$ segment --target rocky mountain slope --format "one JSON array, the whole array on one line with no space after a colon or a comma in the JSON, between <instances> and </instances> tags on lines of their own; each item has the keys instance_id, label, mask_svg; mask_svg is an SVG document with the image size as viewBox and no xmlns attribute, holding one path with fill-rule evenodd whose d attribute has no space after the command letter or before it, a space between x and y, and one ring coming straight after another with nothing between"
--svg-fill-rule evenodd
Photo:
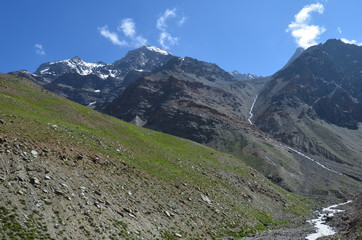
<instances>
[{"instance_id":1,"label":"rocky mountain slope","mask_svg":"<svg viewBox=\"0 0 362 240\"><path fill-rule=\"evenodd\" d=\"M277 225L305 222L301 216L308 212L308 203L278 187L247 165L241 160L195 143L168 135L138 127L105 115L62 98L44 89L30 80L1 73L0 78L0 186L2 194L0 201L0 234L3 238L24 239L180 239L186 238L201 239L236 239L246 235L252 235Z\"/></svg>"},{"instance_id":2,"label":"rocky mountain slope","mask_svg":"<svg viewBox=\"0 0 362 240\"><path fill-rule=\"evenodd\" d=\"M169 59L173 57L169 52L152 46L145 46L128 52L125 57L110 64L106 64L102 62L89 63L84 61L79 57L75 57L65 60L41 64L35 72L31 73L24 70L10 73L10 74L29 78L48 89L56 93L83 105L93 107L100 106L105 102L113 100L129 83L138 78L148 74L155 68L159 67L166 63Z\"/></svg>"},{"instance_id":3,"label":"rocky mountain slope","mask_svg":"<svg viewBox=\"0 0 362 240\"><path fill-rule=\"evenodd\" d=\"M214 147L221 147L231 144L242 145L244 140L242 130L247 124L247 118L250 105L250 100L256 89L245 81L238 81L231 75L214 64L204 62L191 58L174 58L162 67L156 70L150 75L139 79L130 84L111 104L107 105L104 112L117 117L149 128L185 138Z\"/></svg>"},{"instance_id":4,"label":"rocky mountain slope","mask_svg":"<svg viewBox=\"0 0 362 240\"><path fill-rule=\"evenodd\" d=\"M359 191L359 184L362 178L359 165L360 141L358 134L318 121L322 118L316 114L306 114L303 120L301 112L316 112L307 107L298 105L297 97L312 98L321 86L317 85L300 95L295 91L287 98L288 104L273 104L270 99L284 98L277 91L269 92L275 82L275 75L287 73L293 74L298 71L301 59L313 52L312 60L321 57L312 48L305 51L298 49L283 69L271 77L247 79L237 79L237 74L244 77L249 75L226 72L216 65L189 58L176 57L161 49L147 46L129 52L123 59L106 66L102 63L86 63L78 58L41 65L36 73L50 76L46 79L33 74L28 77L37 82L48 81L44 86L50 90L83 104L97 109L138 125L189 139L248 160L248 164L258 169L267 177L287 190L316 196L329 195L336 197L348 196ZM299 87L289 83L292 92ZM313 75L314 68L304 67ZM270 114L262 115L263 110L269 110ZM51 77L53 72L58 72L59 76ZM333 175L333 184L327 182ZM277 116L275 111L276 107L280 109ZM111 103L101 104L112 99ZM261 132L256 126L268 133ZM25 75L24 71L16 74ZM347 50L340 49L341 54ZM263 103L263 98L269 101ZM276 139L270 138L269 133ZM279 139L285 144L280 144Z\"/></svg>"},{"instance_id":5,"label":"rocky mountain slope","mask_svg":"<svg viewBox=\"0 0 362 240\"><path fill-rule=\"evenodd\" d=\"M346 44L338 40L330 40L323 44L312 47L303 52L300 57L294 60L290 65L273 75L260 93L255 105L254 120L257 126L277 139L304 152L328 159L326 163L334 165L347 175L359 181L362 181L362 176L359 171L352 170L361 164L361 148L359 147L362 142L358 123L362 121L360 115L362 114L361 95L362 48L355 45Z\"/></svg>"},{"instance_id":6,"label":"rocky mountain slope","mask_svg":"<svg viewBox=\"0 0 362 240\"><path fill-rule=\"evenodd\" d=\"M261 77L258 76L253 74L245 73L241 73L235 70L229 73L234 76L237 79L243 81L247 80L251 80L256 79Z\"/></svg>"},{"instance_id":7,"label":"rocky mountain slope","mask_svg":"<svg viewBox=\"0 0 362 240\"><path fill-rule=\"evenodd\" d=\"M276 204L277 210L270 214L270 206L261 207L270 196L265 189L256 196L234 189L235 185L240 186L246 183L235 179L247 169L243 162L256 169L270 180L288 191L302 194L321 203L345 200L362 191L361 155L362 134L360 115L362 56L360 47L343 43L337 40L330 40L323 44L312 47L304 51L298 50L284 68L271 77L247 79L236 78L237 73L227 73L216 65L191 58L180 58L150 46L132 51L123 59L105 67L101 72L97 66L103 63L88 64L77 58L70 61L80 63L72 70L61 74L53 79L44 77L52 64L45 65L35 74L19 72L13 74L27 77L55 92L85 105L95 106L102 111L137 125L189 139L234 155L238 159L218 153L208 148L209 154L201 154L206 148L148 130L142 129L142 133L136 133L141 129L122 122L122 138L113 132L117 121L79 106L70 115L78 115L74 119L65 114L66 119L55 124L57 131L59 124L67 123L64 130L81 145L80 136L86 136L83 131L92 133L88 139L93 147L99 143L101 147L91 151L91 155L83 151L81 156L88 155L89 164L107 161L119 153L112 144L123 146L127 144L129 138L133 139L127 148L133 153L122 157L122 162L134 170L140 178L129 180L122 178L117 181L139 182L137 189L144 188L144 175L161 186L160 190L153 187L144 195L137 196L142 198L171 195L172 190L184 195L182 188L192 186L189 199L199 199L198 203L207 203L209 210L221 214L221 209L228 211L232 199L239 201L241 196L248 201L247 194L261 199L250 209L257 209L278 219L277 215L290 208ZM175 221L171 231L149 231L155 235L163 237L189 234L200 237L204 234L214 237L229 236L243 236L248 233L248 228L228 230L223 226L211 234L203 227L196 233L190 226L216 226L211 213L199 221L188 217L201 215L201 208L193 208L181 197L168 202L162 198L155 204L166 206L174 210L161 210L160 206L151 216L165 216L171 219L184 211L181 222L192 222L188 227L184 226L181 234L179 222ZM213 197L225 200L224 206L219 201L217 210L210 207L210 192L224 193ZM150 229L168 229L169 225L158 225L147 218L146 222ZM133 205L120 212L129 216L136 216ZM200 181L199 174L203 177L201 181L214 183L202 187L193 184ZM195 182L190 183L189 171L198 173ZM175 190L169 179L181 179ZM183 207L177 208L171 202L180 201ZM48 109L54 106L46 100L42 100ZM250 232L256 232L259 225L252 225ZM139 225L127 219L135 230ZM76 128L72 121L82 124L82 128ZM255 219L254 215L246 214L245 219ZM226 185L222 187L216 183L221 179ZM16 81L32 85L19 77ZM4 160L14 157L10 151ZM64 158L58 152L53 158ZM236 216L227 213L227 220ZM137 212L147 211L138 206ZM119 69L120 74L116 75L113 69ZM236 173L230 169L244 169ZM285 191L277 189L282 196ZM301 229L298 236L304 237ZM72 133L82 131L79 136ZM141 200L135 200L134 204L139 204ZM61 65L69 65L62 60ZM6 124L10 120L4 117ZM266 179L260 181L269 184Z\"/></svg>"},{"instance_id":8,"label":"rocky mountain slope","mask_svg":"<svg viewBox=\"0 0 362 240\"><path fill-rule=\"evenodd\" d=\"M105 112L111 115L142 126L192 140L247 159L248 164L256 168L273 181L288 190L320 197L327 195L341 197L348 196L361 190L360 183L361 176L360 167L356 167L359 160L349 160L348 151L342 156L350 161L350 166L339 160L330 162L327 157L333 155L309 155L315 153L292 148L295 144L282 144L256 128L253 124L256 118L252 116L260 110L257 102L252 110L253 100L258 100L257 96L259 89L273 80L271 77L242 81L237 80L215 65L190 58L174 58L161 68L157 69L150 75L139 79L130 84L121 95L105 108ZM323 127L318 131L314 131L317 137L324 137ZM360 151L357 145L353 145L356 151ZM330 133L332 143L334 134ZM338 140L332 144L339 145ZM284 128L279 130L284 133Z\"/></svg>"}]
</instances>

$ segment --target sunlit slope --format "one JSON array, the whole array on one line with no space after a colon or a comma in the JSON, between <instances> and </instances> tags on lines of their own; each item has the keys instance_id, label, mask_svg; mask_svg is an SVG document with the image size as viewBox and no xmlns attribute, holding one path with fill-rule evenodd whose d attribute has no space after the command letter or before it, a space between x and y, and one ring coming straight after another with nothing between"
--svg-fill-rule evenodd
<instances>
[{"instance_id":1,"label":"sunlit slope","mask_svg":"<svg viewBox=\"0 0 362 240\"><path fill-rule=\"evenodd\" d=\"M308 206L304 201L272 184L263 176L247 166L241 160L187 140L138 127L79 105L47 91L29 80L9 75L0 74L0 162L1 179L0 218L4 224L0 231L0 235L9 237L14 236L18 239L66 239L72 237L78 239L117 239L122 238L131 239L141 236L147 239L172 239L181 236L187 238L206 238L239 237L252 234L281 224L302 221L299 217L307 212Z\"/></svg>"}]
</instances>

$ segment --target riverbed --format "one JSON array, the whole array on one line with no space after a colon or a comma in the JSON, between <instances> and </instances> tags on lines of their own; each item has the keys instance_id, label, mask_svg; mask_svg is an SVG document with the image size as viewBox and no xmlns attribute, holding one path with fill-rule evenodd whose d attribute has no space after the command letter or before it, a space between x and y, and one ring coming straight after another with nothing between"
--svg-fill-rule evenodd
<instances>
[{"instance_id":1,"label":"riverbed","mask_svg":"<svg viewBox=\"0 0 362 240\"><path fill-rule=\"evenodd\" d=\"M326 223L328 218L333 217L335 213L342 212L345 210L336 209L339 207L347 204L353 202L351 201L341 203L332 205L328 207L322 209L322 211L321 211L316 219L312 219L307 221L315 227L317 231L313 233L308 235L305 239L310 240L315 240L321 237L333 235L337 233L335 230Z\"/></svg>"}]
</instances>

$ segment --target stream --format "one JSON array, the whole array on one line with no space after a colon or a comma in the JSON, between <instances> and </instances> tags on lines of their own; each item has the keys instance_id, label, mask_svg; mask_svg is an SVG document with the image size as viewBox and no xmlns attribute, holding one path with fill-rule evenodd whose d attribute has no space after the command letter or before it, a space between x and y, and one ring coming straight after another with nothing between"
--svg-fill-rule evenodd
<instances>
[{"instance_id":1,"label":"stream","mask_svg":"<svg viewBox=\"0 0 362 240\"><path fill-rule=\"evenodd\" d=\"M353 202L351 200L346 202L329 206L330 207L323 208L321 213L319 213L318 217L315 219L308 220L307 222L313 225L317 230L316 232L308 235L305 239L310 240L315 240L321 237L326 236L330 236L336 234L336 231L331 227L326 224L327 218L332 216L336 213L345 211L343 210L337 209L337 207Z\"/></svg>"}]
</instances>

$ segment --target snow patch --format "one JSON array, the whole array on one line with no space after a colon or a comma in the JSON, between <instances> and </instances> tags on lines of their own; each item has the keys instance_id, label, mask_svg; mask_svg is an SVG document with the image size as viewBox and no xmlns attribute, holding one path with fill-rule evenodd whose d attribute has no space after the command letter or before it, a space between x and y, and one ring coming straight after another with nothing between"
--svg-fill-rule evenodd
<instances>
[{"instance_id":1,"label":"snow patch","mask_svg":"<svg viewBox=\"0 0 362 240\"><path fill-rule=\"evenodd\" d=\"M43 74L49 70L49 68L48 68L41 70L40 73Z\"/></svg>"},{"instance_id":2,"label":"snow patch","mask_svg":"<svg viewBox=\"0 0 362 240\"><path fill-rule=\"evenodd\" d=\"M249 111L249 116L248 121L252 126L253 124L251 120L253 116L253 109L257 99L258 95L256 95L254 99L251 107Z\"/></svg>"},{"instance_id":3,"label":"snow patch","mask_svg":"<svg viewBox=\"0 0 362 240\"><path fill-rule=\"evenodd\" d=\"M152 46L146 46L147 49L151 51L157 52L163 55L171 55L170 53L162 49Z\"/></svg>"},{"instance_id":4,"label":"snow patch","mask_svg":"<svg viewBox=\"0 0 362 240\"><path fill-rule=\"evenodd\" d=\"M321 167L326 170L337 174L343 176L343 174L327 167L324 165L320 163L314 159L294 149L288 146L286 146L286 148L302 156L315 163Z\"/></svg>"},{"instance_id":5,"label":"snow patch","mask_svg":"<svg viewBox=\"0 0 362 240\"><path fill-rule=\"evenodd\" d=\"M90 103L86 106L89 107L96 104L98 102L96 101Z\"/></svg>"}]
</instances>

